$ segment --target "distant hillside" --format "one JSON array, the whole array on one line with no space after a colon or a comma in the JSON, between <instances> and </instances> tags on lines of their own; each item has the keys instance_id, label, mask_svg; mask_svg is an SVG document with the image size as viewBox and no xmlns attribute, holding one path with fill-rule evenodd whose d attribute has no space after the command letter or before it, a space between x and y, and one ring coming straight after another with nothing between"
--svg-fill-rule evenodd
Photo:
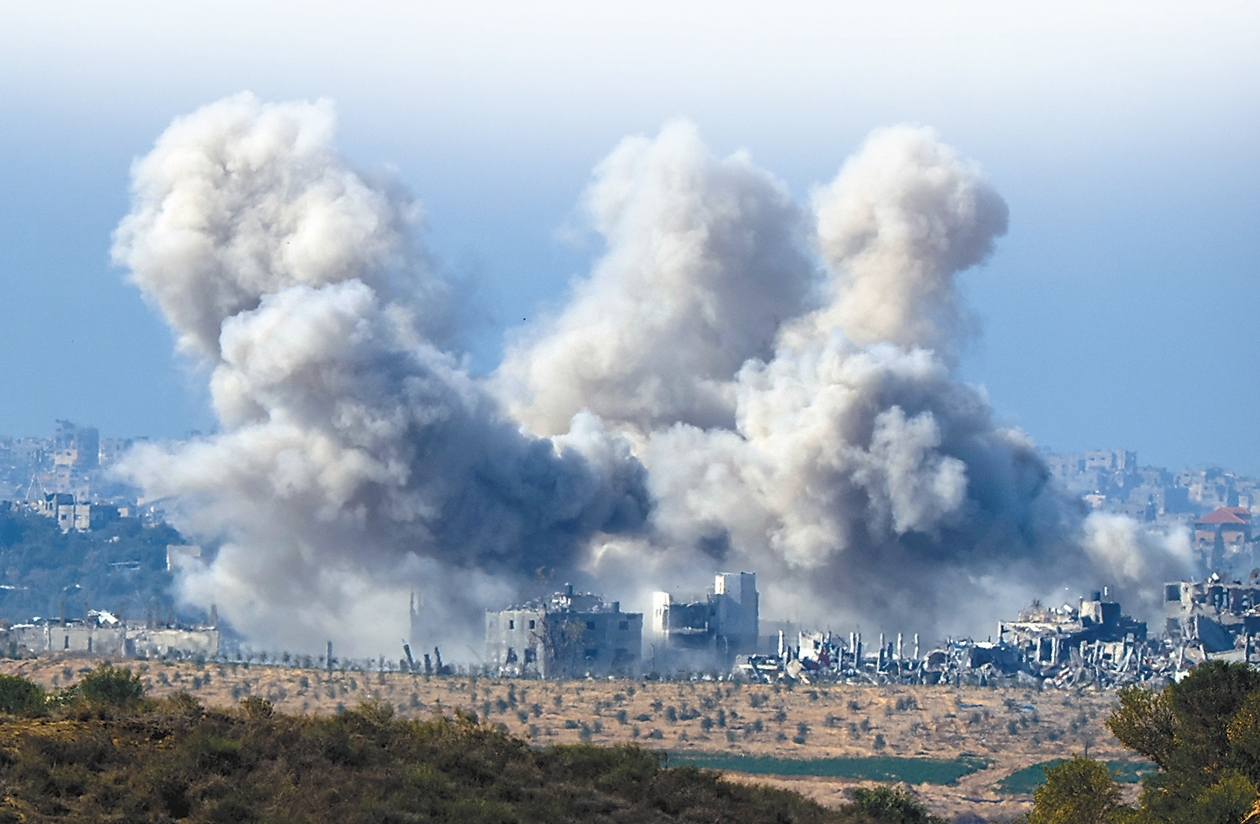
<instances>
[{"instance_id":1,"label":"distant hillside","mask_svg":"<svg viewBox=\"0 0 1260 824\"><path fill-rule=\"evenodd\" d=\"M383 822L617 822L719 822L803 824L886 822L939 824L909 797L888 790L862 791L857 803L831 811L788 791L732 783L695 767L663 768L657 755L632 745L607 748L584 745L536 749L473 716L437 717L425 722L395 720L389 704L371 702L331 717L295 717L275 713L267 701L248 697L233 711L207 710L184 692L159 701L143 699L140 682L126 671L103 666L70 689L46 699L38 687L20 678L0 677L0 711L14 714L0 719L0 821L131 822Z\"/></svg>"},{"instance_id":2,"label":"distant hillside","mask_svg":"<svg viewBox=\"0 0 1260 824\"><path fill-rule=\"evenodd\" d=\"M135 519L124 519L97 531L62 533L53 520L28 512L0 509L0 619L15 622L35 616L59 617L63 600L69 617L81 617L85 600L94 609L116 611L124 602L128 618L144 618L147 603L155 598L165 605L170 599L171 576L166 570L166 545L185 542L178 532L165 524L145 525Z\"/></svg>"}]
</instances>

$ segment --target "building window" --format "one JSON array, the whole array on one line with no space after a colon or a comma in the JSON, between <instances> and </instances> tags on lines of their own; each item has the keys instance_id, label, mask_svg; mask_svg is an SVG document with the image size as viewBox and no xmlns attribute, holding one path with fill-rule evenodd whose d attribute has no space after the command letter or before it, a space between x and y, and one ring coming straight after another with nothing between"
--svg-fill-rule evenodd
<instances>
[{"instance_id":1,"label":"building window","mask_svg":"<svg viewBox=\"0 0 1260 824\"><path fill-rule=\"evenodd\" d=\"M511 630L515 629L515 622L513 619L509 619L508 624L508 629Z\"/></svg>"},{"instance_id":2,"label":"building window","mask_svg":"<svg viewBox=\"0 0 1260 824\"><path fill-rule=\"evenodd\" d=\"M528 625L529 629L535 629L536 627L536 621L532 619L530 619Z\"/></svg>"},{"instance_id":3,"label":"building window","mask_svg":"<svg viewBox=\"0 0 1260 824\"><path fill-rule=\"evenodd\" d=\"M508 647L507 651L506 660L507 663L514 663L518 660L514 648Z\"/></svg>"},{"instance_id":4,"label":"building window","mask_svg":"<svg viewBox=\"0 0 1260 824\"><path fill-rule=\"evenodd\" d=\"M525 663L532 663L536 661L536 651L531 648L527 648L524 652L524 659Z\"/></svg>"},{"instance_id":5,"label":"building window","mask_svg":"<svg viewBox=\"0 0 1260 824\"><path fill-rule=\"evenodd\" d=\"M620 621L618 626L618 630L625 631L629 629L629 621Z\"/></svg>"},{"instance_id":6,"label":"building window","mask_svg":"<svg viewBox=\"0 0 1260 824\"><path fill-rule=\"evenodd\" d=\"M591 621L586 621L586 628L589 630L593 630L596 628L596 624L593 620Z\"/></svg>"},{"instance_id":7,"label":"building window","mask_svg":"<svg viewBox=\"0 0 1260 824\"><path fill-rule=\"evenodd\" d=\"M587 648L584 655L585 659L590 660L595 660L598 656L598 648Z\"/></svg>"}]
</instances>

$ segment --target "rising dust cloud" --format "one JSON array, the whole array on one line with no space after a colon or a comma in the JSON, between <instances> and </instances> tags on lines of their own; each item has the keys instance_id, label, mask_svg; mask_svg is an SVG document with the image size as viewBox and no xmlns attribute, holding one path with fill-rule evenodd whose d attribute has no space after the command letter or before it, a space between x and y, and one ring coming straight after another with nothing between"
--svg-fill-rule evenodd
<instances>
[{"instance_id":1,"label":"rising dust cloud","mask_svg":"<svg viewBox=\"0 0 1260 824\"><path fill-rule=\"evenodd\" d=\"M329 638L347 654L392 653L406 634L408 594L419 592L428 637L458 656L481 637L482 610L577 580L641 610L652 588L699 587L715 569L757 571L765 617L785 617L845 629L991 634L994 621L1030 600L1110 583L1139 614L1165 577L1182 573L1189 554L1184 534L1151 534L1124 518L1092 516L1054 486L1028 435L996 424L983 390L953 377L961 348L977 328L955 286L958 273L984 262L1007 227L1007 207L978 169L923 128L878 129L804 205L744 153L716 158L687 121L668 123L655 138L625 138L595 170L582 204L606 249L560 311L512 334L499 370L485 380L469 375L453 345L460 302L417 237L422 207L396 180L358 172L334 150L335 115L330 102L269 104L243 93L176 120L133 168L133 206L116 231L113 257L172 327L178 348L207 373L219 433L173 447L141 445L122 470L150 498L168 498L178 528L219 550L210 562L181 578L181 598L218 611L258 646L313 651Z\"/></svg>"}]
</instances>

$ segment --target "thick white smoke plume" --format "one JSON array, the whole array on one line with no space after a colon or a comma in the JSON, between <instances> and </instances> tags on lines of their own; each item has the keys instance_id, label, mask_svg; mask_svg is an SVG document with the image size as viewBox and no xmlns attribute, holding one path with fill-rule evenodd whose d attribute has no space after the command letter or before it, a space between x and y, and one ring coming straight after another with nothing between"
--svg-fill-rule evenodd
<instances>
[{"instance_id":1,"label":"thick white smoke plume","mask_svg":"<svg viewBox=\"0 0 1260 824\"><path fill-rule=\"evenodd\" d=\"M536 432L554 434L566 431L573 415L583 410L646 430L683 422L703 427L734 425L731 377L747 359L771 357L779 324L806 308L814 267L806 251L803 221L785 186L741 155L713 158L690 123L668 124L657 139L626 138L599 167L585 199L594 224L610 247L559 318L547 326L544 336L527 339L509 351L499 373L514 414Z\"/></svg>"},{"instance_id":2,"label":"thick white smoke plume","mask_svg":"<svg viewBox=\"0 0 1260 824\"><path fill-rule=\"evenodd\" d=\"M180 526L194 534L225 541L211 565L183 581L185 598L198 603L216 602L227 619L260 642L316 650L325 638L360 652L392 651L406 634L408 590L419 589L430 619L475 633L484 601L511 597L520 581L573 567L592 535L640 527L647 510L642 468L625 447L606 440L596 421L560 441L533 439L501 416L496 402L425 335L431 296L443 294L405 228L416 207L352 171L331 149L331 113L328 104L267 105L241 94L176 121L151 155L135 165L134 208L117 233L114 256L164 312L184 349L199 355L210 365L212 398L223 432L169 452L153 447L136 450L126 468L150 496L173 496L180 502Z\"/></svg>"},{"instance_id":3,"label":"thick white smoke plume","mask_svg":"<svg viewBox=\"0 0 1260 824\"><path fill-rule=\"evenodd\" d=\"M115 257L172 325L181 349L207 364L220 433L173 450L140 449L126 466L147 494L177 500L183 530L221 545L214 560L182 581L184 598L219 610L258 642L313 649L326 637L366 654L391 649L405 632L406 591L418 589L446 640L480 634L479 611L584 571L629 605L652 587L693 586L717 568L758 571L765 614L911 631L980 631L1030 598L1110 582L1137 592L1184 557L1174 541L1155 542L1129 523L1087 519L1078 504L1054 490L1028 436L996 425L983 390L953 379L959 347L973 328L954 284L960 272L985 260L1006 225L1006 206L978 172L924 128L878 130L806 210L744 154L715 158L687 122L669 124L656 139L628 138L597 169L585 203L608 249L560 313L516 334L497 373L486 383L470 377L442 343L451 329L451 297L413 233L421 210L396 184L353 171L332 147L333 115L328 103L268 105L242 94L176 121L134 170L134 205L116 234Z\"/></svg>"},{"instance_id":4,"label":"thick white smoke plume","mask_svg":"<svg viewBox=\"0 0 1260 824\"><path fill-rule=\"evenodd\" d=\"M923 128L877 130L831 183L815 191L813 221L776 207L782 187L741 157L712 158L690 128L673 124L654 141L628 140L597 171L590 198L609 249L563 314L526 333L504 361L498 379L520 420L540 432L558 432L564 415L590 408L631 439L646 467L654 505L651 534L601 542L590 568L629 589L681 583L713 568L756 570L768 612L814 621L865 623L892 629L991 632L992 622L1034 598L1092 587L1100 580L1133 588L1147 579L1133 567L1166 567L1179 559L1134 531L1124 535L1086 527L1080 505L1056 491L1028 436L996 425L983 391L952 378L959 349L972 327L954 284L959 272L984 261L1006 227L1007 208L979 172ZM658 398L696 397L701 391L719 414L698 415L686 404L659 403ZM698 367L688 348L696 340L701 351L723 353ZM729 170L739 169L743 195L732 200ZM812 233L813 250L799 241Z\"/></svg>"}]
</instances>

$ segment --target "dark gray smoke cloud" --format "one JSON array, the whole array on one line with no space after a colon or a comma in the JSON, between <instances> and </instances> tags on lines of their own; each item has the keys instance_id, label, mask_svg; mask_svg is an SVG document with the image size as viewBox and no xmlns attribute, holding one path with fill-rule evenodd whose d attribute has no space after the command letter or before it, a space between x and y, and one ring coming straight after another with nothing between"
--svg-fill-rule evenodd
<instances>
[{"instance_id":1,"label":"dark gray smoke cloud","mask_svg":"<svg viewBox=\"0 0 1260 824\"><path fill-rule=\"evenodd\" d=\"M978 171L923 128L878 130L803 210L780 182L741 154L717 159L685 121L670 124L655 138L628 138L598 167L584 204L608 248L561 312L518 333L490 381L474 380L441 342L451 330L452 298L414 234L420 207L395 184L354 171L333 149L333 114L329 103L270 105L240 94L177 120L134 169L134 206L116 234L115 257L170 322L180 349L206 366L221 433L174 449L137 449L126 469L148 494L178 500L181 528L224 543L215 560L182 580L184 598L219 609L257 642L314 649L327 637L362 654L391 649L406 631L406 592L420 589L438 639L476 639L480 610L574 573L586 573L630 605L657 587L693 586L717 568L758 571L765 614L912 631L979 631L1029 599L1107 581L1142 593L1185 559L1183 538L1145 534L1132 521L1093 517L1053 488L1028 436L997 424L983 391L952 376L960 345L974 329L954 283L959 273L984 261L1006 226L1006 206Z\"/></svg>"}]
</instances>

